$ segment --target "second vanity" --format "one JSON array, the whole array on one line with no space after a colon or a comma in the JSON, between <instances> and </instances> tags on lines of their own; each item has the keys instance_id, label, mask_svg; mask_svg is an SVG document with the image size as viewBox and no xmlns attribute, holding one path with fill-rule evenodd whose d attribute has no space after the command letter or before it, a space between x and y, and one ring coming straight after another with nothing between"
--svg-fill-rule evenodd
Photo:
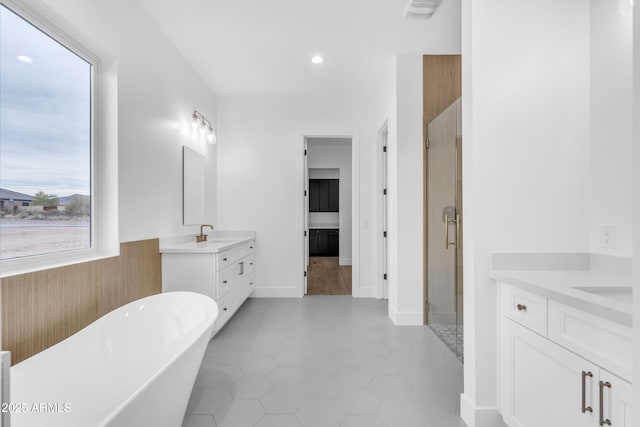
<instances>
[{"instance_id":1,"label":"second vanity","mask_svg":"<svg viewBox=\"0 0 640 427\"><path fill-rule=\"evenodd\" d=\"M191 291L206 294L218 303L219 314L214 330L219 331L253 291L255 280L255 232L233 232L217 231L209 234L208 241L196 242L193 235L160 239L160 251L162 255L162 292L181 291Z\"/></svg>"},{"instance_id":2,"label":"second vanity","mask_svg":"<svg viewBox=\"0 0 640 427\"><path fill-rule=\"evenodd\" d=\"M633 426L631 398L632 318L630 261L618 258L584 254L494 254L492 276L497 281L499 289L499 398L500 411L506 424L512 427L564 426Z\"/></svg>"}]
</instances>

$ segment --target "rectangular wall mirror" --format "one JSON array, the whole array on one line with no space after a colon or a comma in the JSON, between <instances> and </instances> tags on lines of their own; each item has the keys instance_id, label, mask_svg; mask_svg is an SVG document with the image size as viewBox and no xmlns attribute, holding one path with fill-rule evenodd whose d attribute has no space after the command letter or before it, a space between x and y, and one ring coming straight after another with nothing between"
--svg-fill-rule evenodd
<instances>
[{"instance_id":1,"label":"rectangular wall mirror","mask_svg":"<svg viewBox=\"0 0 640 427\"><path fill-rule=\"evenodd\" d=\"M185 146L183 148L183 225L203 224L205 221L205 205L206 161L205 156Z\"/></svg>"}]
</instances>

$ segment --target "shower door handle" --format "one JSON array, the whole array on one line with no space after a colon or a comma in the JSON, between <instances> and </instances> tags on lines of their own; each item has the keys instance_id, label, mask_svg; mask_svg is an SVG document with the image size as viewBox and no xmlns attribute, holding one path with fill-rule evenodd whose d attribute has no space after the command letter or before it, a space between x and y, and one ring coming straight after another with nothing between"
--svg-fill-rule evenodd
<instances>
[{"instance_id":1,"label":"shower door handle","mask_svg":"<svg viewBox=\"0 0 640 427\"><path fill-rule=\"evenodd\" d=\"M446 244L445 248L448 249L450 245L458 247L460 239L460 223L459 214L456 214L455 219L450 219L448 217L445 221L445 240ZM451 223L454 223L456 227L456 235L454 241L450 241L449 236L449 229Z\"/></svg>"}]
</instances>

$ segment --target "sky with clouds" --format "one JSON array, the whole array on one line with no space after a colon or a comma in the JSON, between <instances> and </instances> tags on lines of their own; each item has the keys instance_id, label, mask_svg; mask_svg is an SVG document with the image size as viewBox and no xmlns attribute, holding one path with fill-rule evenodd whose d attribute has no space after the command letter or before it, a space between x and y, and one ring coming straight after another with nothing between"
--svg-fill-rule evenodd
<instances>
[{"instance_id":1,"label":"sky with clouds","mask_svg":"<svg viewBox=\"0 0 640 427\"><path fill-rule=\"evenodd\" d=\"M0 6L0 187L11 190L32 195L39 191L64 196L74 194L89 194L90 190L91 72L90 64L22 19L4 6Z\"/></svg>"}]
</instances>

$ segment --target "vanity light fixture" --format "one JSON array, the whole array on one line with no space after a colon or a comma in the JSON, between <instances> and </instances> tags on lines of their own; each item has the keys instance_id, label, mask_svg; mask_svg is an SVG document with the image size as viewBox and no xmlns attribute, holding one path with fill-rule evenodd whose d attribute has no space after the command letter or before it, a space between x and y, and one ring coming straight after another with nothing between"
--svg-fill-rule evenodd
<instances>
[{"instance_id":1,"label":"vanity light fixture","mask_svg":"<svg viewBox=\"0 0 640 427\"><path fill-rule=\"evenodd\" d=\"M211 144L216 144L216 136L211 123L204 115L196 110L193 111L192 117L192 121L191 125L193 130L199 132L202 137L206 137L207 141Z\"/></svg>"}]
</instances>

